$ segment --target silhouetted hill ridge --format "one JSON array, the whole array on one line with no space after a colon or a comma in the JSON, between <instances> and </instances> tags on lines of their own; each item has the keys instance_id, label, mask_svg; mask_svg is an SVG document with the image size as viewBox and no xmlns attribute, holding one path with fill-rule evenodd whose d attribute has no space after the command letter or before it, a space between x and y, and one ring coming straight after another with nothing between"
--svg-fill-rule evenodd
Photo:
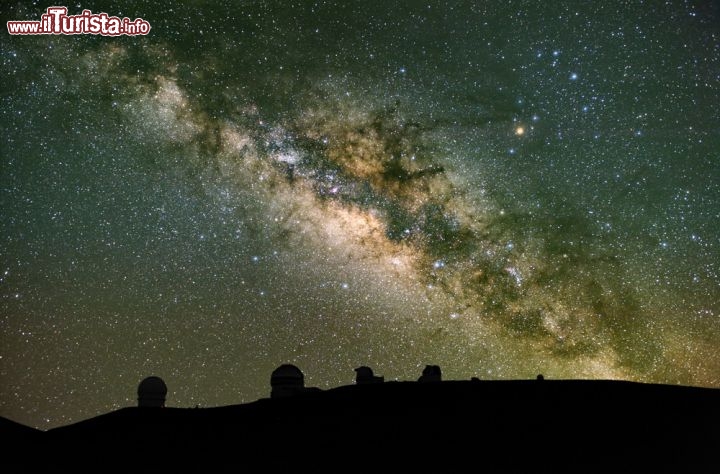
<instances>
[{"instance_id":1,"label":"silhouetted hill ridge","mask_svg":"<svg viewBox=\"0 0 720 474\"><path fill-rule=\"evenodd\" d=\"M720 390L714 389L614 381L543 380L475 381L397 382L344 386L322 391L307 391L294 396L259 400L251 403L209 408L126 408L43 433L40 441L32 441L33 446L51 454L50 459L77 469L110 459L117 459L115 466L129 467L148 457L168 468L222 469L233 462L264 466L263 470L282 470L289 458L303 459L315 467L356 460L359 451L375 459L385 459L407 467L454 466L473 459L512 470L529 468L540 460L558 469L582 466L584 471L611 469L615 472L676 468L681 470L716 465L720 436Z\"/></svg>"}]
</instances>

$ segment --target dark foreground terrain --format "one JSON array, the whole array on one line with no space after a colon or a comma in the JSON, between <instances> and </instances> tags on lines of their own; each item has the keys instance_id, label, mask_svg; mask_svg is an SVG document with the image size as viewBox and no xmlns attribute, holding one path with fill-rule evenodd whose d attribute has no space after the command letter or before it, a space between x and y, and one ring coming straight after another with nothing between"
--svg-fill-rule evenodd
<instances>
[{"instance_id":1,"label":"dark foreground terrain","mask_svg":"<svg viewBox=\"0 0 720 474\"><path fill-rule=\"evenodd\" d=\"M720 472L720 390L606 381L532 381L450 381L434 383L397 382L342 387L280 399L264 399L244 405L197 409L159 408L127 408L43 433L2 419L3 472L283 472L323 470L362 472L461 472Z\"/></svg>"}]
</instances>

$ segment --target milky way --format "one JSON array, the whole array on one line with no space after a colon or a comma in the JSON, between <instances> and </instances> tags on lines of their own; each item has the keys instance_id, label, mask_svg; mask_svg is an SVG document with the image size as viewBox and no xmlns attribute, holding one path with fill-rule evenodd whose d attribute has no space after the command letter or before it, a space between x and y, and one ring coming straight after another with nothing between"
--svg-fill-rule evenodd
<instances>
[{"instance_id":1,"label":"milky way","mask_svg":"<svg viewBox=\"0 0 720 474\"><path fill-rule=\"evenodd\" d=\"M480 6L424 2L211 2L167 7L90 2L81 7L147 20L153 27L148 37L8 36L2 39L0 307L0 415L46 429L133 404L137 384L145 375L158 374L168 383L168 406L211 406L247 402L269 395L269 372L282 363L294 363L304 371L307 384L325 388L352 383L356 366L368 365L388 380L416 380L426 363L441 365L445 379L568 378L603 378L720 387L720 232L720 11L701 2L604 2L600 5L482 2ZM43 9L19 5L1 12L3 21L38 19Z\"/></svg>"}]
</instances>

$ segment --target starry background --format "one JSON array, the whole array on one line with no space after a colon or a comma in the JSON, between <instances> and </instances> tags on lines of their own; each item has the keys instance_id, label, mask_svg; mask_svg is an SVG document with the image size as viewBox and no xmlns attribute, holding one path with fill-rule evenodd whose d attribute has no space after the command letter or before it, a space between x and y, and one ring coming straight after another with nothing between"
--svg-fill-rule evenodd
<instances>
[{"instance_id":1,"label":"starry background","mask_svg":"<svg viewBox=\"0 0 720 474\"><path fill-rule=\"evenodd\" d=\"M218 2L85 2L67 5L72 15L86 9L150 21L148 37L13 37L3 32L0 122L0 415L46 430L135 403L137 382L154 373L168 382L168 406L212 406L248 402L269 395L269 373L281 363L295 363L305 372L307 385L326 388L353 383L355 366L369 365L389 380L415 380L426 364L440 364L445 379L556 378L603 378L720 387L720 220L720 8L716 2L693 1L503 2L372 1ZM1 20L37 20L50 4L3 6Z\"/></svg>"}]
</instances>

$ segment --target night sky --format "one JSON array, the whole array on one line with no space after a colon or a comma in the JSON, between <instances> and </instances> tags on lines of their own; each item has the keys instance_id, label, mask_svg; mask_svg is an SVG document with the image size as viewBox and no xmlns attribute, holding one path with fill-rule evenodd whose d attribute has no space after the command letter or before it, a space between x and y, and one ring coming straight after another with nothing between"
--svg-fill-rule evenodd
<instances>
[{"instance_id":1,"label":"night sky","mask_svg":"<svg viewBox=\"0 0 720 474\"><path fill-rule=\"evenodd\" d=\"M441 365L444 379L595 378L720 387L720 4L708 1L488 2L388 1L229 1L219 2L79 2L67 5L71 15L85 10L148 20L152 28L148 37L10 36L4 26L7 20L38 20L49 4L2 6L0 130L0 415L44 430L135 404L137 383L147 375L160 375L169 386L168 407L213 406L248 402L270 395L269 373L281 363L296 363L305 373L306 385L327 388L353 383L355 366L368 365L388 380L416 380L427 363Z\"/></svg>"}]
</instances>

